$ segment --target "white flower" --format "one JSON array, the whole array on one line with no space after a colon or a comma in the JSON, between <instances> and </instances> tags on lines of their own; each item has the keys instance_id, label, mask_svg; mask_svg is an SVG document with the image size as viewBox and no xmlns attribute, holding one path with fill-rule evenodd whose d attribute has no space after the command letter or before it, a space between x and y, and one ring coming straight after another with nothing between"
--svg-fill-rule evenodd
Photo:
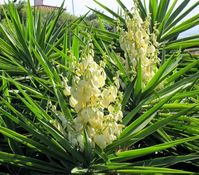
<instances>
[{"instance_id":1,"label":"white flower","mask_svg":"<svg viewBox=\"0 0 199 175\"><path fill-rule=\"evenodd\" d=\"M95 135L94 138L95 143L102 149L104 149L107 145L106 141L106 137L103 135Z\"/></svg>"},{"instance_id":2,"label":"white flower","mask_svg":"<svg viewBox=\"0 0 199 175\"><path fill-rule=\"evenodd\" d=\"M139 14L139 13L136 7L133 12L133 16L131 19L127 19L126 23L127 27L127 32L123 31L121 32L120 41L120 45L123 50L124 50L125 54L126 60L125 64L128 71L128 76L129 74L131 80L135 77L137 68L136 68L139 62L140 59L143 77L142 75L143 84L144 86L150 81L157 70L157 65L156 65L159 61L157 54L158 54L157 48L159 44L156 40L156 36L153 32L152 35L149 31L150 18L148 16L146 20L147 21L143 21Z\"/></svg>"},{"instance_id":3,"label":"white flower","mask_svg":"<svg viewBox=\"0 0 199 175\"><path fill-rule=\"evenodd\" d=\"M78 102L72 95L69 100L69 102L70 106L75 107L78 103Z\"/></svg>"},{"instance_id":4,"label":"white flower","mask_svg":"<svg viewBox=\"0 0 199 175\"><path fill-rule=\"evenodd\" d=\"M67 86L66 85L63 92L65 96L67 96L71 95L71 87Z\"/></svg>"},{"instance_id":5,"label":"white flower","mask_svg":"<svg viewBox=\"0 0 199 175\"><path fill-rule=\"evenodd\" d=\"M152 45L151 44L148 48L148 53L151 54L155 53L156 50L154 46Z\"/></svg>"},{"instance_id":6,"label":"white flower","mask_svg":"<svg viewBox=\"0 0 199 175\"><path fill-rule=\"evenodd\" d=\"M80 150L84 150L84 145L83 136L81 134L77 136L77 141L80 147Z\"/></svg>"},{"instance_id":7,"label":"white flower","mask_svg":"<svg viewBox=\"0 0 199 175\"><path fill-rule=\"evenodd\" d=\"M100 88L104 86L105 85L106 75L104 70L102 69L104 68L101 68L97 71L93 72L92 76L92 80L91 81L93 86L97 86L95 87Z\"/></svg>"},{"instance_id":8,"label":"white flower","mask_svg":"<svg viewBox=\"0 0 199 175\"><path fill-rule=\"evenodd\" d=\"M69 96L71 93L71 88L72 87L68 86L68 79L67 78L63 78L63 83L64 81L63 85L64 83L64 88L63 92L65 96Z\"/></svg>"},{"instance_id":9,"label":"white flower","mask_svg":"<svg viewBox=\"0 0 199 175\"><path fill-rule=\"evenodd\" d=\"M102 95L102 99L101 104L106 108L108 107L110 103L114 102L117 96L117 88L115 86L112 86L108 87L109 88L103 90Z\"/></svg>"},{"instance_id":10,"label":"white flower","mask_svg":"<svg viewBox=\"0 0 199 175\"><path fill-rule=\"evenodd\" d=\"M123 115L119 104L121 95L118 93L119 83L118 76L114 78L114 85L106 86L106 75L103 62L99 65L96 63L91 55L86 56L78 63L76 63L76 68L74 65L74 70L75 74L72 80L72 86L65 85L65 88L68 92L66 94L70 96L69 101L70 106L73 108L77 115L71 123L70 127L67 127L68 134L68 138L74 146L78 147L82 152L84 148L83 137L84 128L86 130L89 138L92 142L92 146L98 145L103 150L107 145L111 144L113 140L115 140L122 129L122 127L119 127ZM104 111L108 111L110 113L105 115ZM115 132L115 128L119 129L119 131Z\"/></svg>"}]
</instances>

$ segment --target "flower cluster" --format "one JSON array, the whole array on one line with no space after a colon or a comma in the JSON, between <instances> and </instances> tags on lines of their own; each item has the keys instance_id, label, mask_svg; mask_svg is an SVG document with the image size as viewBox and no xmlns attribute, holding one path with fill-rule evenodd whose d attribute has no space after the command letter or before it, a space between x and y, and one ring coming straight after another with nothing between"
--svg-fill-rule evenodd
<instances>
[{"instance_id":1,"label":"flower cluster","mask_svg":"<svg viewBox=\"0 0 199 175\"><path fill-rule=\"evenodd\" d=\"M125 58L124 62L130 75L128 75L132 78L137 74L135 74L137 67L138 63L141 64L143 81L143 84L146 85L148 81L152 80L151 79L154 75L157 70L157 64L159 61L157 54L158 56L158 44L156 40L156 36L154 33L150 34L149 28L149 24L150 18L148 17L144 22L142 19L139 14L138 10L135 7L134 12L132 18L128 19L126 23L127 27L127 31L123 31L121 32L120 43L121 48L124 50L126 59Z\"/></svg>"},{"instance_id":2,"label":"flower cluster","mask_svg":"<svg viewBox=\"0 0 199 175\"><path fill-rule=\"evenodd\" d=\"M94 60L92 54L89 54L78 63L76 63L74 70L74 74L71 85L69 86L67 81L65 81L65 85L64 94L69 97L69 103L72 108L77 115L77 116L67 128L68 138L74 146L78 146L82 150L84 149L83 138L83 133L85 129L89 137L92 142L93 146L98 145L102 150L108 145L112 143L122 131L123 125L120 123L122 119L123 115L121 109L121 94L118 90L118 83L116 82L108 86L106 84L106 74L104 70L103 63L97 64Z\"/></svg>"}]
</instances>

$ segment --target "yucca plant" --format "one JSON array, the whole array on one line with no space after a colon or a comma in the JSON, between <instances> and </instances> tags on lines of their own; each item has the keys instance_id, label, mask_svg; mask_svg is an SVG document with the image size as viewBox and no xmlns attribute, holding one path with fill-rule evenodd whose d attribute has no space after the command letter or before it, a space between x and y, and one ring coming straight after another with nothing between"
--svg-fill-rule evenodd
<instances>
[{"instance_id":1,"label":"yucca plant","mask_svg":"<svg viewBox=\"0 0 199 175\"><path fill-rule=\"evenodd\" d=\"M198 131L198 81L199 73L190 74L189 69L197 67L198 59L185 55L192 61L184 66L180 62L184 57L180 51L165 54L165 61L159 64L150 80L143 81L143 73L142 64L138 61L134 72L129 73L124 64L126 59L122 50L118 51L113 47L108 46L111 41L103 40L113 36L119 38L119 33L115 34L104 30L102 40L97 39L99 29L87 28L83 24L79 25L83 17L71 24L65 25L56 30L55 26L56 22L61 13L61 8L53 18L49 19L41 31L39 14L34 16L29 4L27 8L28 16L25 26L19 19L14 5L9 5L7 24L1 24L1 64L1 78L0 127L0 164L2 173L19 174L154 174L192 174L197 171L199 158ZM7 29L4 25L13 27ZM188 165L181 168L180 165Z\"/></svg>"}]
</instances>

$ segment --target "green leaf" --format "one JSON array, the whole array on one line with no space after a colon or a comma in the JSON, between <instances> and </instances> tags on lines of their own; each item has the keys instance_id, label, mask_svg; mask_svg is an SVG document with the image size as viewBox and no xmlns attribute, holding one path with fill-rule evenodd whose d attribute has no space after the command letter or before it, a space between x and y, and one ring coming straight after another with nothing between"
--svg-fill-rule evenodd
<instances>
[{"instance_id":1,"label":"green leaf","mask_svg":"<svg viewBox=\"0 0 199 175\"><path fill-rule=\"evenodd\" d=\"M158 22L162 22L166 14L167 10L169 6L170 0L161 0L159 3L157 14L156 21Z\"/></svg>"},{"instance_id":2,"label":"green leaf","mask_svg":"<svg viewBox=\"0 0 199 175\"><path fill-rule=\"evenodd\" d=\"M168 84L173 81L180 77L181 76L186 72L190 70L190 69L198 64L199 66L199 60L196 60L192 62L193 63L188 64L183 68L178 71L169 77L167 78L167 82Z\"/></svg>"},{"instance_id":3,"label":"green leaf","mask_svg":"<svg viewBox=\"0 0 199 175\"><path fill-rule=\"evenodd\" d=\"M141 140L142 140L148 136L152 134L171 122L172 121L183 115L187 114L188 112L189 111L193 109L193 107L189 107L191 108L187 108L174 115L172 115L164 119L160 119L156 121L158 122L151 122L150 125L143 129L139 131L128 136L126 136L117 140L111 145L107 148L109 149L112 149L118 146L123 147L129 147Z\"/></svg>"},{"instance_id":4,"label":"green leaf","mask_svg":"<svg viewBox=\"0 0 199 175\"><path fill-rule=\"evenodd\" d=\"M184 18L195 8L199 5L199 2L195 2L193 5L186 10L180 15L179 15L177 19L171 21L172 23L168 25L166 25L166 30L165 28L166 32L168 30L174 26Z\"/></svg>"},{"instance_id":5,"label":"green leaf","mask_svg":"<svg viewBox=\"0 0 199 175\"><path fill-rule=\"evenodd\" d=\"M152 16L151 21L151 27L154 26L154 21L155 23L157 15L158 1L156 0L150 0L149 3L149 11L151 14L151 18Z\"/></svg>"},{"instance_id":6,"label":"green leaf","mask_svg":"<svg viewBox=\"0 0 199 175\"><path fill-rule=\"evenodd\" d=\"M155 87L157 87L159 83L162 83L160 82L164 79L165 73L166 75L170 73L171 73L172 69L173 71L173 66L171 65L174 65L174 69L177 62L178 64L179 58L178 60L179 56L179 55L172 54L166 62L162 65L160 67L151 80L149 81L144 89L143 94L142 96L145 97L153 91ZM168 69L171 68L171 71ZM178 61L175 61L176 60Z\"/></svg>"},{"instance_id":7,"label":"green leaf","mask_svg":"<svg viewBox=\"0 0 199 175\"><path fill-rule=\"evenodd\" d=\"M124 93L124 95L122 103L122 108L124 109L127 104L129 101L132 95L133 93L134 95L134 86L133 88L134 84L135 78L134 81L129 83L129 84L125 90ZM123 121L124 123L124 120Z\"/></svg>"},{"instance_id":8,"label":"green leaf","mask_svg":"<svg viewBox=\"0 0 199 175\"><path fill-rule=\"evenodd\" d=\"M172 21L173 22L177 16L181 13L190 1L188 0L183 0L175 10L170 16L166 23L166 25L170 25Z\"/></svg>"},{"instance_id":9,"label":"green leaf","mask_svg":"<svg viewBox=\"0 0 199 175\"><path fill-rule=\"evenodd\" d=\"M109 8L104 5L96 0L92 0L99 5L101 7L111 14L117 19L118 19L124 23L125 23L125 20L119 15L113 11Z\"/></svg>"},{"instance_id":10,"label":"green leaf","mask_svg":"<svg viewBox=\"0 0 199 175\"><path fill-rule=\"evenodd\" d=\"M12 154L0 151L0 162L2 162L4 164L9 164L22 167L24 168L25 167L32 170L48 173L55 172L60 173L64 173L68 170L60 166L50 163L40 160L28 157L15 154Z\"/></svg>"},{"instance_id":11,"label":"green leaf","mask_svg":"<svg viewBox=\"0 0 199 175\"><path fill-rule=\"evenodd\" d=\"M128 135L136 132L139 131L145 127L153 118L156 114L159 108L161 108L165 103L171 99L174 94L175 94L179 91L178 89L172 93L169 97L163 99L153 107L147 111L139 117L123 130L120 136L120 138L122 138L128 136Z\"/></svg>"},{"instance_id":12,"label":"green leaf","mask_svg":"<svg viewBox=\"0 0 199 175\"><path fill-rule=\"evenodd\" d=\"M121 169L116 171L119 173L123 173L127 174L125 173L135 174L139 173L144 174L169 174L173 173L171 174L181 174L179 175L188 174L192 174L192 172L188 171L177 170L164 168L150 167L132 167L132 169Z\"/></svg>"},{"instance_id":13,"label":"green leaf","mask_svg":"<svg viewBox=\"0 0 199 175\"><path fill-rule=\"evenodd\" d=\"M140 11L140 14L143 20L145 20L147 16L147 10L144 6L141 0L137 0L137 5Z\"/></svg>"},{"instance_id":14,"label":"green leaf","mask_svg":"<svg viewBox=\"0 0 199 175\"><path fill-rule=\"evenodd\" d=\"M117 0L117 1L120 6L124 11L126 13L127 13L130 18L132 18L132 14L131 13L121 1L122 0Z\"/></svg>"},{"instance_id":15,"label":"green leaf","mask_svg":"<svg viewBox=\"0 0 199 175\"><path fill-rule=\"evenodd\" d=\"M189 19L174 27L166 33L163 35L162 36L160 40L161 41L167 40L175 37L179 35L179 33L183 32L199 24L199 18L198 20L199 14L197 15L196 15L191 18L189 18Z\"/></svg>"},{"instance_id":16,"label":"green leaf","mask_svg":"<svg viewBox=\"0 0 199 175\"><path fill-rule=\"evenodd\" d=\"M78 27L77 27L74 32L73 40L72 45L72 52L74 56L78 59L79 57L79 46L80 48L79 44L79 40L78 35L79 31Z\"/></svg>"},{"instance_id":17,"label":"green leaf","mask_svg":"<svg viewBox=\"0 0 199 175\"><path fill-rule=\"evenodd\" d=\"M157 158L152 159L148 160L139 161L134 163L132 163L132 165L137 166L145 165L146 166L158 166L162 167L166 166L167 167L178 163L185 162L192 160L197 160L199 159L198 155L192 154L187 154L189 155L177 156L168 156Z\"/></svg>"},{"instance_id":18,"label":"green leaf","mask_svg":"<svg viewBox=\"0 0 199 175\"><path fill-rule=\"evenodd\" d=\"M178 42L179 41L174 42L170 44L167 44L165 48L165 49L170 50L175 50L188 48L197 47L199 44L199 39L195 39L191 40L190 38L190 40Z\"/></svg>"},{"instance_id":19,"label":"green leaf","mask_svg":"<svg viewBox=\"0 0 199 175\"><path fill-rule=\"evenodd\" d=\"M116 153L115 155L110 155L109 157L110 161L113 161L120 162L129 160L143 156L144 156L151 153L156 152L170 148L176 146L176 145L191 141L196 140L194 139L199 139L199 136L193 136L195 137L186 138L173 141L164 143L163 144L159 144L152 146L144 148L137 149L133 150L125 151Z\"/></svg>"},{"instance_id":20,"label":"green leaf","mask_svg":"<svg viewBox=\"0 0 199 175\"><path fill-rule=\"evenodd\" d=\"M32 149L34 149L40 152L42 152L47 155L51 156L55 158L60 158L58 159L63 160L67 161L65 154L64 152L64 154L60 152L58 152L54 150L52 150L41 144L36 141L33 140L23 135L13 131L7 128L0 126L0 133L1 133L6 136L19 142L23 144Z\"/></svg>"},{"instance_id":21,"label":"green leaf","mask_svg":"<svg viewBox=\"0 0 199 175\"><path fill-rule=\"evenodd\" d=\"M139 101L140 95L142 92L142 65L141 67L142 63L141 65L141 60L140 58L138 64L137 68L137 72L135 84L134 90L134 94L137 101Z\"/></svg>"}]
</instances>

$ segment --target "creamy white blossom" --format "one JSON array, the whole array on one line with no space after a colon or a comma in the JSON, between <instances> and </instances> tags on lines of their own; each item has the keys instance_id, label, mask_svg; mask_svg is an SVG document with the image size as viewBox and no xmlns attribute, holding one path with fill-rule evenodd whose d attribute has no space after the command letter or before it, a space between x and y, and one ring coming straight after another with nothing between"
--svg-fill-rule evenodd
<instances>
[{"instance_id":1,"label":"creamy white blossom","mask_svg":"<svg viewBox=\"0 0 199 175\"><path fill-rule=\"evenodd\" d=\"M106 85L106 74L104 68L105 64L101 61L98 65L94 60L92 54L88 54L78 62L77 61L73 71L75 74L72 79L70 86L67 79L65 79L64 86L64 93L69 99L69 104L73 109L77 116L66 128L67 136L70 141L72 145L78 147L82 152L84 148L83 137L84 130L86 130L89 138L92 142L93 146L97 145L102 149L113 142L118 136L121 132L124 125L120 124L123 116L121 109L121 94L118 90L119 86L119 82L118 77L114 77L114 83L110 85ZM60 131L63 132L63 129Z\"/></svg>"},{"instance_id":2,"label":"creamy white blossom","mask_svg":"<svg viewBox=\"0 0 199 175\"><path fill-rule=\"evenodd\" d=\"M159 44L156 40L156 36L154 33L150 33L149 28L149 24L150 18L148 17L145 22L142 19L139 14L138 9L135 7L132 18L127 18L126 24L127 26L127 31L123 31L121 32L120 41L120 45L123 50L124 50L126 59L122 61L124 61L130 77L131 78L133 79L136 74L138 64L141 64L143 85L146 85L151 79L154 75L157 70L157 63L159 62L158 55L158 50L157 48Z\"/></svg>"}]
</instances>

